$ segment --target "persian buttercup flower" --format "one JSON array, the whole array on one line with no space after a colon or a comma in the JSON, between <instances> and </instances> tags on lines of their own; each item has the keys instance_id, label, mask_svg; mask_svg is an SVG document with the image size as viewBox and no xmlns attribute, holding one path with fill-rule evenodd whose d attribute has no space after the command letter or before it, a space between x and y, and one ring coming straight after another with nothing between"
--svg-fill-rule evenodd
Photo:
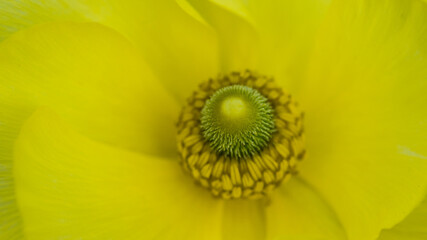
<instances>
[{"instance_id":1,"label":"persian buttercup flower","mask_svg":"<svg viewBox=\"0 0 427 240\"><path fill-rule=\"evenodd\" d=\"M427 203L424 199L427 183L427 3L420 0L348 0L340 1L300 0L296 1L184 0L105 1L63 0L59 1L2 0L0 6L0 239L264 239L348 239L352 240L427 239Z\"/></svg>"}]
</instances>

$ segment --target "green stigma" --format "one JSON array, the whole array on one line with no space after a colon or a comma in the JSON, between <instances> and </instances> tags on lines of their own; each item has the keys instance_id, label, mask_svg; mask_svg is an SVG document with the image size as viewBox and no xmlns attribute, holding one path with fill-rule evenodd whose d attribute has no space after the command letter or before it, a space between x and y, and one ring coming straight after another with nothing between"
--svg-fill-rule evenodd
<instances>
[{"instance_id":1,"label":"green stigma","mask_svg":"<svg viewBox=\"0 0 427 240\"><path fill-rule=\"evenodd\" d=\"M217 90L205 104L201 112L201 128L205 139L209 142L211 147L218 153L237 158L242 158L251 156L259 152L267 145L271 138L274 128L274 121L273 110L267 99L257 91L249 87L240 85L233 85Z\"/></svg>"}]
</instances>

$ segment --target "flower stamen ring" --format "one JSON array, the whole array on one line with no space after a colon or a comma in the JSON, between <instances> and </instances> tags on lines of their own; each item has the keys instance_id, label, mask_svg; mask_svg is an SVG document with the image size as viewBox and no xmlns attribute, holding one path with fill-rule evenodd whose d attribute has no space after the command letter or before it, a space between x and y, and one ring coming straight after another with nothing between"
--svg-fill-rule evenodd
<instances>
[{"instance_id":1,"label":"flower stamen ring","mask_svg":"<svg viewBox=\"0 0 427 240\"><path fill-rule=\"evenodd\" d=\"M234 72L203 82L188 100L179 117L177 124L178 133L177 138L182 167L193 176L197 183L210 190L214 195L225 199L236 198L248 198L255 199L265 196L281 183L296 173L296 163L305 157L305 150L303 120L303 114L289 95L276 85L273 79L248 71Z\"/></svg>"}]
</instances>

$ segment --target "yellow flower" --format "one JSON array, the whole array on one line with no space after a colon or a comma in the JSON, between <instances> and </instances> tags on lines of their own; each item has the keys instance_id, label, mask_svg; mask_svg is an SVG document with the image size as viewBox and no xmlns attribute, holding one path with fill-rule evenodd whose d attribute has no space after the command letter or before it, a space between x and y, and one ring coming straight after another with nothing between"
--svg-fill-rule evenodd
<instances>
[{"instance_id":1,"label":"yellow flower","mask_svg":"<svg viewBox=\"0 0 427 240\"><path fill-rule=\"evenodd\" d=\"M427 3L421 0L335 0L264 1L222 0L201 1L193 0L100 1L92 0L0 1L0 138L0 239L247 239L343 239L358 240L425 239L427 235L426 193L427 169ZM215 196L199 185L178 165L174 124L185 101L200 83L216 76L246 69L274 77L278 84L298 101L304 113L307 155L298 168L298 174L266 196L253 200L243 198L228 200ZM245 105L238 101L230 103L233 110Z\"/></svg>"}]
</instances>

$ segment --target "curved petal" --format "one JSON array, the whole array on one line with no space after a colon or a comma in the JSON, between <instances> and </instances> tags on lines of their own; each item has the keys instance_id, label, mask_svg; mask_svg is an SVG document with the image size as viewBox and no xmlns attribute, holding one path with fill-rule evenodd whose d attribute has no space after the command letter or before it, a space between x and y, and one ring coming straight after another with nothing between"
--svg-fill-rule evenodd
<instances>
[{"instance_id":1,"label":"curved petal","mask_svg":"<svg viewBox=\"0 0 427 240\"><path fill-rule=\"evenodd\" d=\"M267 226L267 239L278 239L301 240L306 239L315 240L326 239L330 240L337 239L346 239L346 236L336 216L330 208L317 193L299 178L295 177L272 194L270 204L267 208L266 216Z\"/></svg>"},{"instance_id":2,"label":"curved petal","mask_svg":"<svg viewBox=\"0 0 427 240\"><path fill-rule=\"evenodd\" d=\"M114 31L97 24L83 23L53 23L38 26L18 33L2 43L0 49L1 106L3 123L1 127L7 130L10 126L23 122L21 116L29 115L37 105L49 105L72 122L78 130L96 139L123 147L151 153L164 153L165 149L175 154L173 121L176 116L177 106L152 75L131 44Z\"/></svg>"},{"instance_id":3,"label":"curved petal","mask_svg":"<svg viewBox=\"0 0 427 240\"><path fill-rule=\"evenodd\" d=\"M211 0L246 20L246 22L252 25L257 34L251 37L255 36L257 40L255 48L258 54L254 68L264 74L268 74L273 76L282 84L285 89L293 94L299 95L299 88L307 67L309 56L313 48L314 44L315 35L321 22L329 6L330 0L307 0L291 1L287 0L277 1L253 0L248 1L240 0ZM244 46L248 40L242 39L239 44Z\"/></svg>"},{"instance_id":4,"label":"curved petal","mask_svg":"<svg viewBox=\"0 0 427 240\"><path fill-rule=\"evenodd\" d=\"M400 221L416 207L425 195L427 187L427 137L427 110L425 106L427 95L427 5L419 0L399 1L367 1L336 1L321 29L307 80L304 84L303 105L306 111L307 146L309 158L302 163L301 173L325 198L333 207L348 233L349 239L375 239L383 228L390 228Z\"/></svg>"},{"instance_id":5,"label":"curved petal","mask_svg":"<svg viewBox=\"0 0 427 240\"><path fill-rule=\"evenodd\" d=\"M98 18L101 11L96 11L96 8L83 5L80 0L52 0L42 1L23 0L19 1L0 1L0 40L4 40L12 34L18 31L32 26L41 23L58 20L81 21L86 19L94 20Z\"/></svg>"},{"instance_id":6,"label":"curved petal","mask_svg":"<svg viewBox=\"0 0 427 240\"><path fill-rule=\"evenodd\" d=\"M192 15L188 15L183 9L182 1L164 0L137 1L129 0L108 0L104 1L92 0L50 0L46 1L36 0L23 0L21 1L1 1L0 6L0 40L5 38L15 31L43 22L63 20L84 21L92 21L104 24L118 31L130 39L143 54L149 65L165 86L169 90L181 101L189 95L199 82L207 79L217 74L217 42L213 31Z\"/></svg>"},{"instance_id":7,"label":"curved petal","mask_svg":"<svg viewBox=\"0 0 427 240\"><path fill-rule=\"evenodd\" d=\"M222 201L212 198L208 192L193 183L189 177L184 175L177 162L128 152L95 142L76 133L51 111L46 109L41 109L36 112L23 127L15 148L15 164L14 174L16 181L17 198L24 223L24 233L28 239L189 239L217 239L220 232L220 222Z\"/></svg>"},{"instance_id":8,"label":"curved petal","mask_svg":"<svg viewBox=\"0 0 427 240\"><path fill-rule=\"evenodd\" d=\"M177 109L176 104L153 77L130 43L114 31L97 24L83 23L52 23L34 27L15 34L0 44L0 175L1 179L0 206L2 213L14 209L13 177L10 172L13 166L12 157L12 150L15 139L24 121L30 116L37 106L49 106L54 109L79 131L92 138L114 145L153 154L171 155L175 153L174 128L173 123ZM17 225L12 220L1 217L2 234L11 226Z\"/></svg>"},{"instance_id":9,"label":"curved petal","mask_svg":"<svg viewBox=\"0 0 427 240\"><path fill-rule=\"evenodd\" d=\"M425 198L421 204L409 215L401 222L392 228L382 231L378 240L420 240L427 239L427 198Z\"/></svg>"},{"instance_id":10,"label":"curved petal","mask_svg":"<svg viewBox=\"0 0 427 240\"><path fill-rule=\"evenodd\" d=\"M241 12L230 11L232 8L223 8L224 5L218 4L212 1L187 0L200 14L215 31L217 35L219 52L220 70L223 74L232 71L241 71L247 69L256 69L256 64L258 60L258 51L257 47L258 37L253 25L247 17L247 15L241 14Z\"/></svg>"},{"instance_id":11,"label":"curved petal","mask_svg":"<svg viewBox=\"0 0 427 240\"><path fill-rule=\"evenodd\" d=\"M182 103L197 87L199 83L217 75L219 66L218 59L218 40L213 30L192 14L186 14L190 6L181 4L179 0L173 1L169 0L165 1L151 0L153 1L131 1L142 5L136 7L135 15L136 19L131 19L130 22L135 22L135 41L141 48L145 57L155 73L166 88ZM118 5L122 6L121 0L117 2ZM128 25L128 21L123 25Z\"/></svg>"},{"instance_id":12,"label":"curved petal","mask_svg":"<svg viewBox=\"0 0 427 240\"><path fill-rule=\"evenodd\" d=\"M252 240L256 240L265 239L265 229L266 225L265 212L265 205L264 201L260 200L249 200L246 199L242 200L229 200L224 202L222 225L223 240L234 240L239 239Z\"/></svg>"}]
</instances>

